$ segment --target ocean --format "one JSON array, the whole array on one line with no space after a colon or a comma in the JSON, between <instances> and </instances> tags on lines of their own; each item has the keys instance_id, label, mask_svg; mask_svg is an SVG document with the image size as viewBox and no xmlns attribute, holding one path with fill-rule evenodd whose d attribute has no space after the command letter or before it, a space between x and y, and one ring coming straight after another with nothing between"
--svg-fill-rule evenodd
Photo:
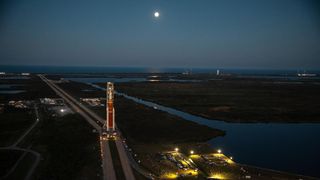
<instances>
[{"instance_id":1,"label":"ocean","mask_svg":"<svg viewBox=\"0 0 320 180\"><path fill-rule=\"evenodd\" d=\"M19 73L23 72L34 73L45 73L49 74L70 73L181 73L185 72L196 73L211 73L215 74L218 69L219 69L220 73L226 74L247 75L255 75L278 76L295 76L299 72L304 72L304 69L262 69L242 68L218 68L214 67L202 68L186 68L178 67L166 68L158 67L160 68L154 67L112 67L78 66L29 66L23 65L25 66L19 65L0 65L0 72L13 73ZM319 75L320 73L320 69L309 69L305 72L309 73L313 73Z\"/></svg>"}]
</instances>

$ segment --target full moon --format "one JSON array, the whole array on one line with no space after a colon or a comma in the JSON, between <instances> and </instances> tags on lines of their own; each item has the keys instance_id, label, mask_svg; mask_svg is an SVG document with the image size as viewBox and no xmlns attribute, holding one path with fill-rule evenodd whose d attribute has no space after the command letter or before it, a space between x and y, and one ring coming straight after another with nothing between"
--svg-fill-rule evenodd
<instances>
[{"instance_id":1,"label":"full moon","mask_svg":"<svg viewBox=\"0 0 320 180\"><path fill-rule=\"evenodd\" d=\"M154 18L155 16L156 18L160 16L160 13L159 12L155 12L154 14Z\"/></svg>"}]
</instances>

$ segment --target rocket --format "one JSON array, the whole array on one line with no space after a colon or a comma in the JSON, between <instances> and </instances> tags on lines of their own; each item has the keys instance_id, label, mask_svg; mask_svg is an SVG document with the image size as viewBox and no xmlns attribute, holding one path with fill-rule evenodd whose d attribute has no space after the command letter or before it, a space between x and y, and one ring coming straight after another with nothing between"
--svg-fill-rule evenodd
<instances>
[{"instance_id":1,"label":"rocket","mask_svg":"<svg viewBox=\"0 0 320 180\"><path fill-rule=\"evenodd\" d=\"M115 131L115 117L114 100L114 84L111 82L107 82L106 97L106 110L107 130L108 132L112 132Z\"/></svg>"}]
</instances>

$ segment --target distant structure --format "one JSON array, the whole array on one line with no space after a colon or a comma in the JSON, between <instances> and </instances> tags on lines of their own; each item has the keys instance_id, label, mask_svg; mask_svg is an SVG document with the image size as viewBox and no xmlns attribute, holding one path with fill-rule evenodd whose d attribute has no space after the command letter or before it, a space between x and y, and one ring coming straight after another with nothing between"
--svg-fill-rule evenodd
<instances>
[{"instance_id":1,"label":"distant structure","mask_svg":"<svg viewBox=\"0 0 320 180\"><path fill-rule=\"evenodd\" d=\"M192 69L188 69L190 70L185 70L185 71L181 73L184 75L191 75L192 73Z\"/></svg>"},{"instance_id":2,"label":"distant structure","mask_svg":"<svg viewBox=\"0 0 320 180\"><path fill-rule=\"evenodd\" d=\"M221 70L217 69L216 74L218 77L220 75L220 71Z\"/></svg>"},{"instance_id":3,"label":"distant structure","mask_svg":"<svg viewBox=\"0 0 320 180\"><path fill-rule=\"evenodd\" d=\"M115 130L115 116L114 101L114 84L112 82L108 82L107 84L106 95L106 129L108 133L113 133Z\"/></svg>"},{"instance_id":4,"label":"distant structure","mask_svg":"<svg viewBox=\"0 0 320 180\"><path fill-rule=\"evenodd\" d=\"M306 73L305 69L303 73L299 73L299 72L296 74L300 77L312 77L316 76L316 74L308 73Z\"/></svg>"}]
</instances>

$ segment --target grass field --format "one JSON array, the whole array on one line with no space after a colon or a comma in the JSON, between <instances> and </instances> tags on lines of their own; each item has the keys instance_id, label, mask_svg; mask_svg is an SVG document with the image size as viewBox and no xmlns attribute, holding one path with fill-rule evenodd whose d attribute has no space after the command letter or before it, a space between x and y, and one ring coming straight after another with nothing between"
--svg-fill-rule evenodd
<instances>
[{"instance_id":1,"label":"grass field","mask_svg":"<svg viewBox=\"0 0 320 180\"><path fill-rule=\"evenodd\" d=\"M8 180L15 180L24 179L28 173L35 160L35 156L34 155L30 153L26 153L26 154L21 160L18 164L13 173L12 173L5 179Z\"/></svg>"},{"instance_id":2,"label":"grass field","mask_svg":"<svg viewBox=\"0 0 320 180\"><path fill-rule=\"evenodd\" d=\"M25 110L21 110L12 108L6 108L4 112L0 115L0 146L8 146L15 142L26 130L28 128L29 128L34 121L33 110L29 110L29 109Z\"/></svg>"},{"instance_id":3,"label":"grass field","mask_svg":"<svg viewBox=\"0 0 320 180\"><path fill-rule=\"evenodd\" d=\"M172 143L195 142L204 142L214 137L224 135L224 132L216 129L209 128L209 127L185 120L167 113L149 108L126 99L122 97L116 96L115 99L115 109L117 125L123 133L131 142L142 143ZM105 92L97 90L93 91L89 94L80 90L84 89L88 89L93 87L82 83L71 82L69 83L60 84L61 87L77 98L84 97L105 97ZM105 107L95 107L91 109L96 111L101 117L105 117Z\"/></svg>"},{"instance_id":4,"label":"grass field","mask_svg":"<svg viewBox=\"0 0 320 180\"><path fill-rule=\"evenodd\" d=\"M43 119L40 127L36 133L35 131L34 139L32 140L34 144L33 149L41 154L43 158L39 166L37 174L35 175L36 179L80 179L84 177L90 179L96 179L98 180L102 178L99 141L99 136L97 133L93 133L91 127L80 115L76 114L67 115L59 118L54 118L46 116L47 113L42 109L41 114Z\"/></svg>"},{"instance_id":5,"label":"grass field","mask_svg":"<svg viewBox=\"0 0 320 180\"><path fill-rule=\"evenodd\" d=\"M14 100L34 100L39 98L48 97L57 97L57 96L37 75L31 75L26 79L4 79L0 78L0 84L10 85L14 85L14 86L8 89L2 89L5 90L24 90L26 91L21 93L15 94L0 94L0 103L7 103L7 101Z\"/></svg>"},{"instance_id":6,"label":"grass field","mask_svg":"<svg viewBox=\"0 0 320 180\"><path fill-rule=\"evenodd\" d=\"M320 116L320 111L317 110L320 108L320 86L315 82L285 82L257 79L226 79L197 83L156 82L134 83L122 83L116 84L117 90L126 94L175 108L211 119L233 122L319 122Z\"/></svg>"},{"instance_id":7,"label":"grass field","mask_svg":"<svg viewBox=\"0 0 320 180\"><path fill-rule=\"evenodd\" d=\"M24 153L20 151L8 150L0 150L0 177L1 177L7 174L9 170L13 167L16 162L20 157L20 156Z\"/></svg>"}]
</instances>

